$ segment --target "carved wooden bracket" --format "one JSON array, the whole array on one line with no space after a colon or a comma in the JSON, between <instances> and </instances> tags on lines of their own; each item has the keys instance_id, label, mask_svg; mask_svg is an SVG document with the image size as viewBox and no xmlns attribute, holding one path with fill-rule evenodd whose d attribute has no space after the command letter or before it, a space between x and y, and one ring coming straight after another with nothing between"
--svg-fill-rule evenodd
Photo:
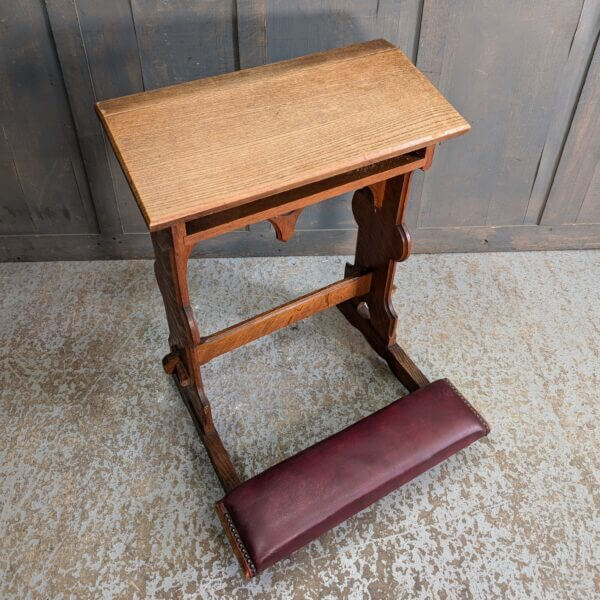
<instances>
[{"instance_id":1,"label":"carved wooden bracket","mask_svg":"<svg viewBox=\"0 0 600 600\"><path fill-rule=\"evenodd\" d=\"M303 209L298 209L269 219L275 230L277 239L280 241L287 242L292 236L294 232L297 220Z\"/></svg>"}]
</instances>

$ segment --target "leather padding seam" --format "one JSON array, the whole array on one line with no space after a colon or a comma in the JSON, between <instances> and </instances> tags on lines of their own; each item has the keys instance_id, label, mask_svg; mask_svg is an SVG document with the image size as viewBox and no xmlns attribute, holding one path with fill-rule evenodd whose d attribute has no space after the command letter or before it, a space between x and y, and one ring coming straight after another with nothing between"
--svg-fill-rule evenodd
<instances>
[{"instance_id":1,"label":"leather padding seam","mask_svg":"<svg viewBox=\"0 0 600 600\"><path fill-rule=\"evenodd\" d=\"M462 401L466 406L474 415L485 430L487 436L491 430L489 424L454 385L449 379L443 379Z\"/></svg>"}]
</instances>

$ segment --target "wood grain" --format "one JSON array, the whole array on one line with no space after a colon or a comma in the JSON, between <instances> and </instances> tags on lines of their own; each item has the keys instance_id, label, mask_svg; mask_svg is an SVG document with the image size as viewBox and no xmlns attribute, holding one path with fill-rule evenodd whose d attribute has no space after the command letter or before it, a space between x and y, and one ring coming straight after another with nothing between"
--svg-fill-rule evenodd
<instances>
[{"instance_id":1,"label":"wood grain","mask_svg":"<svg viewBox=\"0 0 600 600\"><path fill-rule=\"evenodd\" d=\"M428 159L427 150L422 150L377 163L285 192L267 197L193 220L186 223L188 235L186 242L193 245L199 242L227 232L236 230L244 226L275 217L281 213L284 205L286 210L298 210L330 198L335 195L396 176L418 168L426 168Z\"/></svg>"},{"instance_id":2,"label":"wood grain","mask_svg":"<svg viewBox=\"0 0 600 600\"><path fill-rule=\"evenodd\" d=\"M98 103L97 107L150 229L155 230L176 222L220 210L283 191L430 145L468 131L469 125L399 50L383 39L283 62Z\"/></svg>"},{"instance_id":3,"label":"wood grain","mask_svg":"<svg viewBox=\"0 0 600 600\"><path fill-rule=\"evenodd\" d=\"M195 355L198 362L202 364L217 356L241 346L328 308L335 306L356 296L361 296L368 292L371 284L371 274L367 273L363 275L348 277L344 279L256 316L202 339L200 344L195 347Z\"/></svg>"},{"instance_id":4,"label":"wood grain","mask_svg":"<svg viewBox=\"0 0 600 600\"><path fill-rule=\"evenodd\" d=\"M299 3L294 0L236 0L240 66L244 68L288 59L345 45L358 43L383 37L402 50L414 64L416 58L422 8L422 0L351 0L330 0L326 3L311 0ZM345 194L329 204L306 208L297 227L304 230L319 229L343 229L354 226L350 205L351 195ZM248 226L250 231L265 231L265 222Z\"/></svg>"}]
</instances>

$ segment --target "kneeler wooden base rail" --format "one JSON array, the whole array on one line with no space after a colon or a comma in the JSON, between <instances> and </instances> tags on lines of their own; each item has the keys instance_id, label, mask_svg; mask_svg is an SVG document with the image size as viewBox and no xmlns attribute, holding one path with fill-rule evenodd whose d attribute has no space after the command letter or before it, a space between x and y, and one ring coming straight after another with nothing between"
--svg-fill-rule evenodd
<instances>
[{"instance_id":1,"label":"kneeler wooden base rail","mask_svg":"<svg viewBox=\"0 0 600 600\"><path fill-rule=\"evenodd\" d=\"M226 494L215 507L244 574L250 578L378 499L489 432L487 424L447 379L431 383L396 342L396 315L390 301L396 265L410 256L410 235L403 221L413 172L430 168L437 143L468 131L469 125L398 49L382 39L301 58L98 103L99 114L151 232L157 281L165 304L171 352L162 360L165 371L172 375ZM216 429L201 379L201 365L220 355L335 305L411 393L338 433L242 483ZM267 219L273 224L277 238L285 243L293 234L297 219L305 207L354 189L352 208L358 227L355 257L340 281L211 335L201 336L190 301L187 279L188 258L196 243Z\"/></svg>"}]
</instances>

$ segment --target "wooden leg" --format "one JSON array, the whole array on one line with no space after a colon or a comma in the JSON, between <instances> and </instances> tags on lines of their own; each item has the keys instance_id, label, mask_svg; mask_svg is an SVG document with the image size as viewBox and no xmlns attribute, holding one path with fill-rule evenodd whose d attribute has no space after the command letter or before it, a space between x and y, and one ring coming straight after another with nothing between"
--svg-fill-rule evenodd
<instances>
[{"instance_id":1,"label":"wooden leg","mask_svg":"<svg viewBox=\"0 0 600 600\"><path fill-rule=\"evenodd\" d=\"M354 265L346 265L346 276L358 274L367 270L372 271L371 287L367 295L342 303L338 307L351 324L359 329L376 352L387 361L393 373L410 392L429 384L428 380L408 356L396 343L396 331L397 317L391 302L391 296L396 262L406 260L410 254L410 237L403 221L412 173L410 172L356 191L352 203L353 212L358 225L357 245Z\"/></svg>"},{"instance_id":2,"label":"wooden leg","mask_svg":"<svg viewBox=\"0 0 600 600\"><path fill-rule=\"evenodd\" d=\"M165 371L173 376L183 400L189 411L223 488L226 492L238 485L240 481L213 423L210 405L203 389L200 369L193 349L201 341L196 320L191 307L187 282L187 264L190 249L184 244L185 232L185 225L176 225L167 230L162 230L151 234L155 257L155 272L157 281L163 297L169 329L169 344L172 351L162 360Z\"/></svg>"}]
</instances>

